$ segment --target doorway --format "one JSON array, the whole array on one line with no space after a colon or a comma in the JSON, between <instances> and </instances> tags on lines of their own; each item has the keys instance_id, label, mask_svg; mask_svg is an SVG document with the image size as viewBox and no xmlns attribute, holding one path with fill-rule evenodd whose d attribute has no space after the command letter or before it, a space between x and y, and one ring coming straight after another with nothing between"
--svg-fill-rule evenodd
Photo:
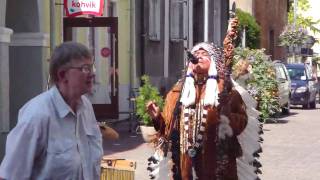
<instances>
[{"instance_id":1,"label":"doorway","mask_svg":"<svg viewBox=\"0 0 320 180\"><path fill-rule=\"evenodd\" d=\"M96 117L98 120L111 118L114 119L118 118L119 107L118 96L119 93L118 88L118 21L117 17L83 17L75 18L65 17L63 21L63 37L64 41L75 41L87 45L93 54L96 70L96 76L94 80L94 87L92 93L87 94L87 96L92 102Z\"/></svg>"}]
</instances>

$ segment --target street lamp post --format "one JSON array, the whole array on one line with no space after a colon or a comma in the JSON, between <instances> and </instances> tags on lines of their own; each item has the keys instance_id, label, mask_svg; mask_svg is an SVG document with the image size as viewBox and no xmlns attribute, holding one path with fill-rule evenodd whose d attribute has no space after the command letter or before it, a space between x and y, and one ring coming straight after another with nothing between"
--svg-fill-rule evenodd
<instances>
[{"instance_id":1,"label":"street lamp post","mask_svg":"<svg viewBox=\"0 0 320 180\"><path fill-rule=\"evenodd\" d=\"M294 15L293 20L293 27L295 30L296 26L296 21L297 7L297 0L294 0L294 4L293 15ZM297 47L293 46L293 62L296 62L295 52L295 48Z\"/></svg>"},{"instance_id":2,"label":"street lamp post","mask_svg":"<svg viewBox=\"0 0 320 180\"><path fill-rule=\"evenodd\" d=\"M294 0L294 7L293 14L294 14L293 21L293 25L295 29L296 26L296 21L297 7L297 0Z\"/></svg>"}]
</instances>

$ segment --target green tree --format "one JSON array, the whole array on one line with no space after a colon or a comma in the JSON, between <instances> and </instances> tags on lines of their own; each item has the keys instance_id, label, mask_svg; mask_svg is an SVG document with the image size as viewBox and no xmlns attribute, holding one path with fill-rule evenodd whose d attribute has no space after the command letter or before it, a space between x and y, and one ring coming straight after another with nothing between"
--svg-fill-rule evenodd
<instances>
[{"instance_id":1,"label":"green tree","mask_svg":"<svg viewBox=\"0 0 320 180\"><path fill-rule=\"evenodd\" d=\"M304 13L305 12L310 9L311 6L310 5L309 0L297 0L297 9L299 9L299 11L296 11L296 20L295 24L303 28L308 28L314 33L320 33L320 29L319 29L315 26L320 23L320 19L318 20L314 20L311 16L307 16L303 15ZM288 14L288 23L290 24L294 24L294 6L293 1L291 1L290 8Z\"/></svg>"}]
</instances>

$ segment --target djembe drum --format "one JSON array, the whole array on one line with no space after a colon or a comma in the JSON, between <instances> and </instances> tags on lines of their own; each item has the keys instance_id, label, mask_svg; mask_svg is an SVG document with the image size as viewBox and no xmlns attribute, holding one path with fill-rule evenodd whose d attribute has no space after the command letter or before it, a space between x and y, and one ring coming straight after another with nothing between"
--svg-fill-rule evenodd
<instances>
[{"instance_id":1,"label":"djembe drum","mask_svg":"<svg viewBox=\"0 0 320 180\"><path fill-rule=\"evenodd\" d=\"M136 166L136 162L134 161L123 159L113 159L105 157L103 157L101 164L101 176L100 180L134 180Z\"/></svg>"}]
</instances>

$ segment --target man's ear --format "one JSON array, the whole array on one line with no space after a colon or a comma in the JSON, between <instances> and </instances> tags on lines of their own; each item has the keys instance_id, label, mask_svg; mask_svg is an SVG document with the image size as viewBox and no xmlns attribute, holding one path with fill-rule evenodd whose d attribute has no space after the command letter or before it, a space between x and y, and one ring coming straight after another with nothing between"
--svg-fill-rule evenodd
<instances>
[{"instance_id":1,"label":"man's ear","mask_svg":"<svg viewBox=\"0 0 320 180\"><path fill-rule=\"evenodd\" d=\"M57 71L58 82L64 82L66 79L67 70L62 68Z\"/></svg>"}]
</instances>

